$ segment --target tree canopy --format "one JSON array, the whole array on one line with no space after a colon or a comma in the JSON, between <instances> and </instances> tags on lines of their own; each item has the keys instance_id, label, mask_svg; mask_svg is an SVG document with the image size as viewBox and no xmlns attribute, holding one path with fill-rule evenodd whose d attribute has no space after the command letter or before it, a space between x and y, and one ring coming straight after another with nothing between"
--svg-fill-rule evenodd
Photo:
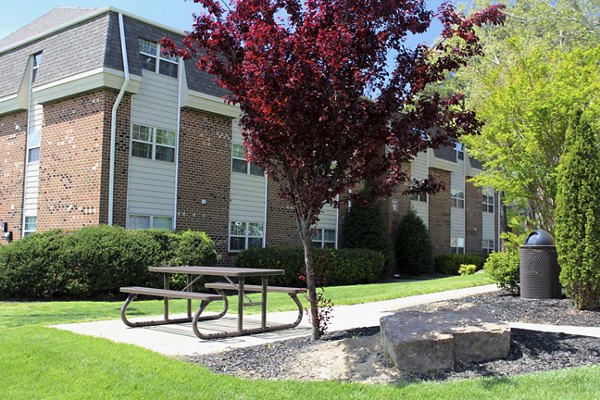
<instances>
[{"instance_id":1,"label":"tree canopy","mask_svg":"<svg viewBox=\"0 0 600 400\"><path fill-rule=\"evenodd\" d=\"M476 184L493 187L504 193L506 202L517 202L529 207L532 224L552 232L554 228L557 166L564 147L564 140L570 116L575 110L584 109L600 92L600 67L597 62L600 57L600 3L596 0L559 0L552 2L541 0L516 0L507 9L507 19L504 26L493 26L478 30L485 55L457 74L454 84L465 91L468 105L474 108L485 123L480 135L462 138L472 155L484 163L484 172L474 179Z\"/></svg>"}]
</instances>

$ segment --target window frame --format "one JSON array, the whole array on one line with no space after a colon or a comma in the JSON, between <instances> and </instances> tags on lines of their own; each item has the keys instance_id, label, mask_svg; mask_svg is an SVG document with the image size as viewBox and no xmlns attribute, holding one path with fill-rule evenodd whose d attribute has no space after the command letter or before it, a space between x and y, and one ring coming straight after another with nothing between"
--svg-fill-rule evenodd
<instances>
[{"instance_id":1,"label":"window frame","mask_svg":"<svg viewBox=\"0 0 600 400\"><path fill-rule=\"evenodd\" d=\"M238 253L242 251L246 250L250 248L264 248L264 223L256 221L250 221L230 220L228 230L228 252L233 253ZM243 238L243 248L237 249L232 249L232 238ZM244 228L243 229L244 233L240 235L241 234L232 234L232 228L234 224L243 224ZM260 225L260 236L254 235L250 235L250 224ZM250 246L250 239L260 239L260 246Z\"/></svg>"},{"instance_id":2,"label":"window frame","mask_svg":"<svg viewBox=\"0 0 600 400\"><path fill-rule=\"evenodd\" d=\"M495 240L493 239L482 239L482 252L484 255L488 255L493 252L495 251Z\"/></svg>"},{"instance_id":3,"label":"window frame","mask_svg":"<svg viewBox=\"0 0 600 400\"><path fill-rule=\"evenodd\" d=\"M415 193L411 195L411 201L421 202L426 203L428 202L428 194L426 193Z\"/></svg>"},{"instance_id":4,"label":"window frame","mask_svg":"<svg viewBox=\"0 0 600 400\"><path fill-rule=\"evenodd\" d=\"M231 172L235 172L235 173L248 175L261 177L265 176L264 170L257 165L253 163L247 161L245 155L243 158L236 155L235 150L236 146L241 147L243 151L243 145L236 143L232 143L231 152ZM234 169L234 161L243 161L245 164L245 172ZM260 171L260 174L255 172ZM253 167L255 169L253 172Z\"/></svg>"},{"instance_id":5,"label":"window frame","mask_svg":"<svg viewBox=\"0 0 600 400\"><path fill-rule=\"evenodd\" d=\"M178 68L179 62L176 57L173 61L173 57L164 56L162 52L163 48L160 43L147 39L138 36L138 44L139 54L147 57L151 57L155 59L154 71L148 68L145 68L143 63L141 61L141 68L161 75L177 79L179 74ZM175 76L165 73L161 72L160 66L162 61L176 66L175 72ZM142 50L141 42L144 41L154 44L156 50L156 54L152 54Z\"/></svg>"},{"instance_id":6,"label":"window frame","mask_svg":"<svg viewBox=\"0 0 600 400\"><path fill-rule=\"evenodd\" d=\"M132 122L130 138L130 156L149 160L170 163L175 163L177 148L177 132L172 130L134 123ZM149 158L133 154L134 146L133 147L134 142L149 145L151 146L151 157ZM134 130L136 126L149 129L151 139L150 141L146 141L139 139L134 139ZM159 130L165 132L170 133L174 135L174 144L170 145L163 143L157 143L157 134ZM173 150L173 159L169 160L157 159L156 156L158 147L168 148Z\"/></svg>"},{"instance_id":7,"label":"window frame","mask_svg":"<svg viewBox=\"0 0 600 400\"><path fill-rule=\"evenodd\" d=\"M465 238L463 237L451 237L450 242L450 253L453 254L465 254ZM462 241L462 246L458 246L460 245Z\"/></svg>"},{"instance_id":8,"label":"window frame","mask_svg":"<svg viewBox=\"0 0 600 400\"><path fill-rule=\"evenodd\" d=\"M127 214L127 229L135 230L150 229L160 229L174 231L173 224L173 216L159 215L134 214ZM139 228L130 226L131 217L138 217L149 218L149 223L148 228ZM154 227L154 218L163 218L170 219L170 223L171 227L169 228L158 228Z\"/></svg>"},{"instance_id":9,"label":"window frame","mask_svg":"<svg viewBox=\"0 0 600 400\"><path fill-rule=\"evenodd\" d=\"M25 237L37 231L37 215L35 216L26 216L24 217L23 226L23 237ZM30 222L27 220L33 218L33 228L31 228Z\"/></svg>"},{"instance_id":10,"label":"window frame","mask_svg":"<svg viewBox=\"0 0 600 400\"><path fill-rule=\"evenodd\" d=\"M451 207L462 209L466 208L465 207L465 195L464 191L456 189L451 189Z\"/></svg>"},{"instance_id":11,"label":"window frame","mask_svg":"<svg viewBox=\"0 0 600 400\"><path fill-rule=\"evenodd\" d=\"M315 247L323 249L328 248L337 249L337 229L325 228L321 228L317 227L312 229L313 233L312 235L311 242ZM333 240L325 240L325 231L333 232L334 238ZM329 246L326 246L326 244L333 244L333 247ZM319 233L317 236L317 232Z\"/></svg>"},{"instance_id":12,"label":"window frame","mask_svg":"<svg viewBox=\"0 0 600 400\"><path fill-rule=\"evenodd\" d=\"M456 159L457 163L459 160L463 160L464 162L465 156L465 148L464 144L461 143L457 141L456 143L455 141L454 147Z\"/></svg>"},{"instance_id":13,"label":"window frame","mask_svg":"<svg viewBox=\"0 0 600 400\"><path fill-rule=\"evenodd\" d=\"M489 190L483 190L482 193L482 212L494 213L495 207L495 197L493 192Z\"/></svg>"}]
</instances>

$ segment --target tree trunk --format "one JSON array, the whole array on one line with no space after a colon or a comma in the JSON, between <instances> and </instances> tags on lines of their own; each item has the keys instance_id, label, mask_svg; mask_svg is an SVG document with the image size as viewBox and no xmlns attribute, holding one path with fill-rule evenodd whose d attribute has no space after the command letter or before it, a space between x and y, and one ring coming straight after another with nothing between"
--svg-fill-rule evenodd
<instances>
[{"instance_id":1,"label":"tree trunk","mask_svg":"<svg viewBox=\"0 0 600 400\"><path fill-rule=\"evenodd\" d=\"M318 307L313 259L313 250L310 232L309 228L304 227L301 235L304 249L304 254L306 274L306 282L310 305L310 311L312 326L312 340L316 340L320 339Z\"/></svg>"}]
</instances>

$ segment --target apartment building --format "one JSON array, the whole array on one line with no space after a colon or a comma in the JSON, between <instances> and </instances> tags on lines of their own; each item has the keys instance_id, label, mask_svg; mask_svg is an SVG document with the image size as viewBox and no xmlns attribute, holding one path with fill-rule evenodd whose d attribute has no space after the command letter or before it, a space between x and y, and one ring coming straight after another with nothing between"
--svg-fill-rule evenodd
<instances>
[{"instance_id":1,"label":"apartment building","mask_svg":"<svg viewBox=\"0 0 600 400\"><path fill-rule=\"evenodd\" d=\"M224 93L209 75L197 69L194 63L163 56L160 50L160 39L168 35L181 44L183 32L111 7L97 9L57 8L0 41L0 157L1 167L0 198L0 220L15 239L37 231L61 228L69 230L96 224L116 224L132 229L151 228L204 230L213 238L226 263L239 251L246 248L299 243L290 207L279 198L278 192L260 168L245 161L242 145L242 135L238 124L239 108L222 102ZM390 229L411 205L428 225L437 253L489 251L497 247L498 199L495 192L474 187L467 179L481 171L481 166L458 145L454 148L444 148L419 155L410 166L413 177L424 178L430 171L446 181L450 190L433 196L393 196L385 202ZM338 247L340 225L345 212L326 205L316 228L315 244L324 247Z\"/></svg>"}]
</instances>

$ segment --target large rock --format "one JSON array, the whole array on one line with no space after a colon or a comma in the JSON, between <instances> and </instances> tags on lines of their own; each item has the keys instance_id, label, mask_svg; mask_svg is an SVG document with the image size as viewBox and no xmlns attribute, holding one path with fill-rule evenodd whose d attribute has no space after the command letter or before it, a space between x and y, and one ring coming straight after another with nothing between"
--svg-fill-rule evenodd
<instances>
[{"instance_id":1,"label":"large rock","mask_svg":"<svg viewBox=\"0 0 600 400\"><path fill-rule=\"evenodd\" d=\"M399 370L410 372L425 372L433 370L453 368L457 363L463 363L496 359L507 357L510 345L510 329L509 325L492 319L487 315L472 309L458 311L454 310L441 309L433 312L405 311L381 318L380 323L383 350L387 353Z\"/></svg>"}]
</instances>

